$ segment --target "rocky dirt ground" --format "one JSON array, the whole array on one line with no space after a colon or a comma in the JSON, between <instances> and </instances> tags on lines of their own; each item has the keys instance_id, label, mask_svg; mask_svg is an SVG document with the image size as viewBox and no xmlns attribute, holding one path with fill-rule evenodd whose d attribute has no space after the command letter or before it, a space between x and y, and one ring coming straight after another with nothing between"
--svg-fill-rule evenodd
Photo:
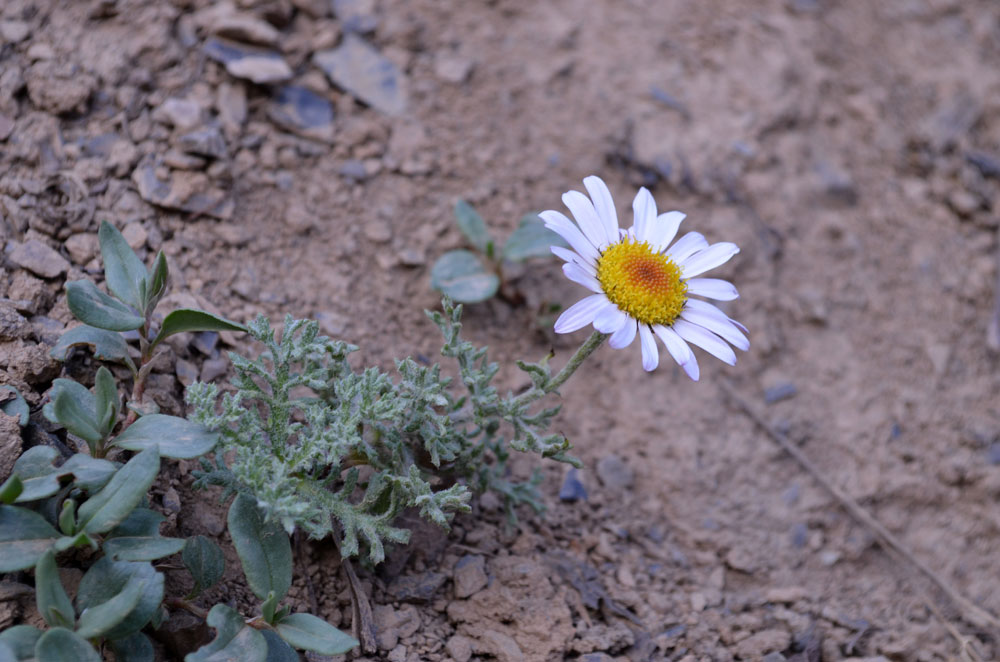
<instances>
[{"instance_id":1,"label":"rocky dirt ground","mask_svg":"<svg viewBox=\"0 0 1000 662\"><path fill-rule=\"evenodd\" d=\"M661 209L682 209L689 228L743 248L725 271L743 294L728 312L751 329L752 348L734 369L706 359L697 385L668 365L644 375L636 347L617 352L604 347L567 388L559 424L588 466L577 476L547 465L547 515L523 513L517 528L506 527L495 499L484 496L447 536L419 527L415 543L376 572L358 571L374 607L378 649L360 659L401 661L536 660L948 660L996 658L999 634L969 622L908 563L899 562L718 388L723 380L818 464L821 474L874 514L911 552L977 605L1000 614L1000 387L997 286L1000 155L1000 6L991 0L768 0L756 3L644 0L436 2L429 0L79 0L4 0L0 13L0 382L19 388L35 409L23 444L43 435L38 407L61 368L47 353L71 318L62 292L65 281L100 276L96 229L102 219L114 223L143 256L162 248L172 262L177 306L194 301L240 321L261 314L316 317L326 332L362 346L361 358L389 368L393 356L437 355L438 335L421 310L438 305L427 272L437 255L463 244L450 212L457 196L473 202L494 227L509 232L525 211L560 207L558 196L592 173L607 179L624 218L637 185L649 185ZM584 336L556 337L536 320L548 302L570 304L581 292L545 261L516 276L525 305L492 302L467 308L466 333L504 364L555 349L560 362ZM179 413L183 384L225 374L224 344L211 334L174 343L150 386L162 408ZM184 462L153 492L173 531L214 535L227 544L213 496L192 491ZM303 556L323 618L350 629L350 599L334 546L306 543ZM0 455L6 472L23 439L0 416ZM227 583L208 598L241 601L247 593L232 562ZM3 625L33 618L29 601L7 604ZM306 609L311 597L300 575L292 596ZM519 372L504 369L502 386L523 386ZM171 660L170 636L157 643Z\"/></svg>"}]
</instances>

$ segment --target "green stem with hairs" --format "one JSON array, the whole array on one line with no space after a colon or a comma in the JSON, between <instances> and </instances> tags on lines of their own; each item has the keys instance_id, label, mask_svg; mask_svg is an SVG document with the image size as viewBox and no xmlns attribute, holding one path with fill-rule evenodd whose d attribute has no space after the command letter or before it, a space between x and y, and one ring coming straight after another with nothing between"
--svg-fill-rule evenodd
<instances>
[{"instance_id":1,"label":"green stem with hairs","mask_svg":"<svg viewBox=\"0 0 1000 662\"><path fill-rule=\"evenodd\" d=\"M608 338L610 334L605 334L595 330L592 334L574 354L560 372L543 388L533 387L516 398L512 404L516 406L525 405L535 401L546 395L555 391L567 381L590 355Z\"/></svg>"}]
</instances>

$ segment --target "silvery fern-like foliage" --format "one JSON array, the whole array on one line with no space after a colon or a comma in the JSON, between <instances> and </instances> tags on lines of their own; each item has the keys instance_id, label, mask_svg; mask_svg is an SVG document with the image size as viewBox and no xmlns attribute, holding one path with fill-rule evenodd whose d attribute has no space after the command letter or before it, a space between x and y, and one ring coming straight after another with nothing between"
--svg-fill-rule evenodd
<instances>
[{"instance_id":1,"label":"silvery fern-like foliage","mask_svg":"<svg viewBox=\"0 0 1000 662\"><path fill-rule=\"evenodd\" d=\"M196 472L199 486L223 485L227 492L249 492L270 517L278 520L290 532L297 526L314 538L340 533L342 554L355 556L364 545L373 564L383 560L385 542L406 543L410 532L393 524L403 509L415 506L423 517L447 529L452 512L467 510L471 492L495 491L504 497L509 517L520 502L542 509L536 487L542 478L538 469L526 484L508 480L506 466L510 448L573 463L567 440L560 435L542 434L559 408L528 412L550 378L547 364L517 364L532 377L534 397L501 396L491 383L499 368L489 361L485 350L459 338L461 307L444 301L444 313L428 312L445 337L442 354L457 361L461 385L441 374L440 366L423 366L408 358L396 362L396 378L371 367L357 373L346 359L357 347L320 335L317 322L287 318L279 340L263 316L250 325L250 334L266 347L257 360L230 354L235 369L234 392L221 395L216 385L197 383L187 389L187 402L194 408L190 418L221 433L215 467L203 461L203 472Z\"/></svg>"}]
</instances>

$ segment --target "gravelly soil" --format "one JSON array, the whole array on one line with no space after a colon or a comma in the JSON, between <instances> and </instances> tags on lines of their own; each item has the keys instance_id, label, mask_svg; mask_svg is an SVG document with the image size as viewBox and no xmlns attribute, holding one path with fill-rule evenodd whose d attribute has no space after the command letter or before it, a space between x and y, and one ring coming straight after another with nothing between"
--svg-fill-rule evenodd
<instances>
[{"instance_id":1,"label":"gravelly soil","mask_svg":"<svg viewBox=\"0 0 1000 662\"><path fill-rule=\"evenodd\" d=\"M546 465L547 515L524 514L511 530L488 496L446 536L419 528L419 544L376 573L359 572L375 608L379 650L365 659L422 660L914 660L964 659L956 635L970 638L982 660L997 656L997 633L976 628L909 565L894 558L718 390L724 379L816 462L824 476L866 507L917 556L979 606L1000 614L1000 404L996 327L1000 150L1000 7L988 0L698 2L678 0L445 3L428 0L347 2L336 17L325 0L241 0L237 3L7 0L0 9L0 236L0 308L29 320L4 322L0 346L0 383L16 385L36 407L61 368L46 353L71 318L62 293L65 280L100 276L96 225L111 220L146 255L163 248L175 267L175 304L194 301L242 321L263 314L315 316L327 332L362 346L362 358L388 368L396 355L437 355L438 335L421 310L438 305L427 274L436 256L463 243L450 214L457 196L473 202L498 232L510 232L525 211L560 207L559 196L591 173L607 179L624 219L637 185L649 185L661 209L683 209L688 227L743 250L723 271L743 295L726 311L751 329L752 348L733 369L701 356L702 380L694 385L670 364L644 375L636 348L600 351L566 388L559 426L585 461L586 501L560 502L563 467ZM492 302L467 308L465 333L503 363L556 351L558 363L586 336L557 337L535 321L546 302L571 303L582 295L553 262L528 265L515 281L525 305ZM339 46L347 32L372 28L363 37L400 70L406 92L402 113L356 97L324 76L311 55ZM153 490L174 531L226 537L213 497L193 492L183 463ZM207 41L217 34L275 51L288 67L280 82L251 83L204 54ZM350 600L333 545L315 542L303 550L323 617L350 629ZM185 341L174 343L151 387L164 410L180 412L181 376L219 374L218 347L206 356ZM298 124L281 111L285 84L306 88L317 114ZM229 580L207 598L249 602L233 562ZM21 442L7 425L0 428L1 471ZM29 607L7 602L0 625L38 618ZM243 31L218 26L233 12L255 19ZM33 240L55 250L27 259L21 253ZM502 386L522 386L518 370L502 370ZM299 577L292 596L308 609L308 589Z\"/></svg>"}]
</instances>

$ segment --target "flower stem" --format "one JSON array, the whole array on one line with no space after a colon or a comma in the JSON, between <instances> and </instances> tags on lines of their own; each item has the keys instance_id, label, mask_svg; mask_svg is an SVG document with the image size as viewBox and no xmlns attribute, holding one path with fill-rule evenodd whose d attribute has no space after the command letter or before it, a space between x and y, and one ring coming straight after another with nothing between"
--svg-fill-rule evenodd
<instances>
[{"instance_id":1,"label":"flower stem","mask_svg":"<svg viewBox=\"0 0 1000 662\"><path fill-rule=\"evenodd\" d=\"M514 402L515 405L524 405L534 401L556 390L568 380L580 366L610 335L595 331L574 354L560 372L543 388L534 387L517 397Z\"/></svg>"}]
</instances>

